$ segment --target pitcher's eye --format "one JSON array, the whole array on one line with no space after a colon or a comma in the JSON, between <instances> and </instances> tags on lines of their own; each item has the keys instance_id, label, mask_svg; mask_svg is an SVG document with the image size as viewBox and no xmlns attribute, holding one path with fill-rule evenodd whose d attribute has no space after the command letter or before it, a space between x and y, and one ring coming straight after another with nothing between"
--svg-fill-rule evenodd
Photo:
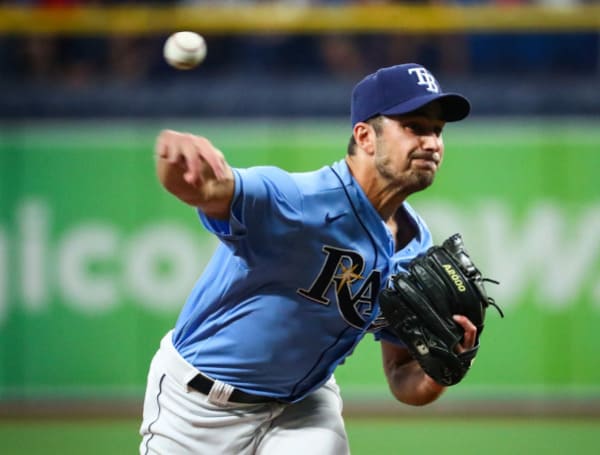
<instances>
[{"instance_id":1,"label":"pitcher's eye","mask_svg":"<svg viewBox=\"0 0 600 455\"><path fill-rule=\"evenodd\" d=\"M426 129L420 124L415 122L405 123L405 127L413 132L413 133L417 135L421 135L425 133Z\"/></svg>"},{"instance_id":2,"label":"pitcher's eye","mask_svg":"<svg viewBox=\"0 0 600 455\"><path fill-rule=\"evenodd\" d=\"M442 133L442 126L436 126L425 123L417 122L411 122L406 124L406 127L412 131L414 135L422 136L434 134L438 136Z\"/></svg>"}]
</instances>

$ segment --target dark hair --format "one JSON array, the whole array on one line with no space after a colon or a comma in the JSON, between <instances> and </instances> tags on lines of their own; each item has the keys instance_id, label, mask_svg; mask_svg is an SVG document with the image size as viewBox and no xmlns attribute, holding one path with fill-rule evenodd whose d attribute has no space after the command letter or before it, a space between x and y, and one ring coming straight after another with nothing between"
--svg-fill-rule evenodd
<instances>
[{"instance_id":1,"label":"dark hair","mask_svg":"<svg viewBox=\"0 0 600 455\"><path fill-rule=\"evenodd\" d=\"M381 133L382 129L382 125L383 115L377 115L373 117L365 121L365 122L373 127L377 136ZM347 148L347 155L354 155L355 151L356 142L352 133Z\"/></svg>"}]
</instances>

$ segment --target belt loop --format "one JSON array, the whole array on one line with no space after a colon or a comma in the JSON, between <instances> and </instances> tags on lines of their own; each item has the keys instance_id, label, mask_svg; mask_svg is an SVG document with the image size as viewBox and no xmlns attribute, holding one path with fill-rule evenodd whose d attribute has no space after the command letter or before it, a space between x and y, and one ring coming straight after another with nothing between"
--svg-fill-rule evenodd
<instances>
[{"instance_id":1,"label":"belt loop","mask_svg":"<svg viewBox=\"0 0 600 455\"><path fill-rule=\"evenodd\" d=\"M221 381L215 380L212 386L208 395L208 401L214 404L219 406L223 406L227 404L230 397L234 390L234 387Z\"/></svg>"}]
</instances>

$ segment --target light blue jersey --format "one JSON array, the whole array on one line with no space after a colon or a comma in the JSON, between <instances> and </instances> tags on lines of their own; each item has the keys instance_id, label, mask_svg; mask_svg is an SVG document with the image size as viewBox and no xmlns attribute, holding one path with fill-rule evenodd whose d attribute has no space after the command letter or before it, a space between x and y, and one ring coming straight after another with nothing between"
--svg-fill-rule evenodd
<instances>
[{"instance_id":1,"label":"light blue jersey","mask_svg":"<svg viewBox=\"0 0 600 455\"><path fill-rule=\"evenodd\" d=\"M342 160L329 167L306 173L289 173L274 167L234 169L235 187L230 220L225 222L208 218L200 212L200 217L207 229L219 237L221 241L214 255L192 291L175 327L172 343L186 360L207 375L249 393L273 397L292 402L299 400L322 385L368 331L374 333L376 338L400 343L385 327L376 298L390 275L402 270L409 261L432 245L431 234L423 221L406 202L403 206L419 234L397 253L392 235Z\"/></svg>"}]
</instances>

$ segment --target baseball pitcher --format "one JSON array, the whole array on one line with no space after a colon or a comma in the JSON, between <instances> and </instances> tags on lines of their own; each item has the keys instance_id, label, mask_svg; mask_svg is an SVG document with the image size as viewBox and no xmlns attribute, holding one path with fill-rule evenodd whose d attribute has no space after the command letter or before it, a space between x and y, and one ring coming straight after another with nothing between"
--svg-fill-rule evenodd
<instances>
[{"instance_id":1,"label":"baseball pitcher","mask_svg":"<svg viewBox=\"0 0 600 455\"><path fill-rule=\"evenodd\" d=\"M230 168L221 151L204 137L168 130L158 136L156 148L157 176L166 190L196 210L201 225L220 240L219 246L189 295L173 330L164 336L150 366L143 412L140 454L337 455L350 453L342 415L342 400L333 372L368 333L381 345L384 371L392 393L401 403L427 405L465 376L477 352L486 307L494 303L484 288L485 279L471 260L458 233L437 247L424 221L407 201L409 195L430 187L445 157L442 133L446 123L466 118L471 106L463 95L443 92L433 74L416 63L383 68L361 80L353 90L351 102L351 139L344 159L311 172L291 173L275 167Z\"/></svg>"}]
</instances>

